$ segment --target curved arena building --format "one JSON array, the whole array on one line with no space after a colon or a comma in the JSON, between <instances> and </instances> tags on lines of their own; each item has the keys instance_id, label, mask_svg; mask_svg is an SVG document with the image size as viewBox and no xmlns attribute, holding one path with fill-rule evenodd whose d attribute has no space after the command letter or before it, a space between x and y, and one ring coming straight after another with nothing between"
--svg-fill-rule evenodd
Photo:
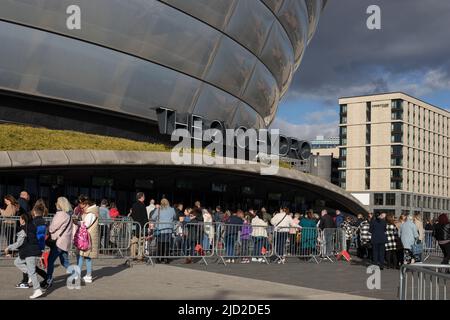
<instances>
[{"instance_id":1,"label":"curved arena building","mask_svg":"<svg viewBox=\"0 0 450 320\"><path fill-rule=\"evenodd\" d=\"M2 45L0 52L0 89L24 95L31 99L42 98L64 103L67 110L68 103L94 111L106 111L111 115L132 117L137 121L150 123L156 120L156 109L164 106L180 113L197 114L207 119L220 119L229 127L261 128L270 124L274 117L281 97L286 93L295 71L299 66L308 43L314 35L325 1L319 0L118 0L4 0L0 5L0 41ZM54 126L66 125L73 117L40 108L14 119L14 106L18 101L11 101L11 106L0 113L0 118L32 123L42 112L59 117L58 121L46 120ZM65 9L74 4L80 6L81 29L70 30L65 23L69 16ZM53 109L61 109L55 105Z\"/></svg>"},{"instance_id":2,"label":"curved arena building","mask_svg":"<svg viewBox=\"0 0 450 320\"><path fill-rule=\"evenodd\" d=\"M53 129L64 129L148 141L165 141L158 127L158 111L162 108L173 110L179 116L198 115L205 119L222 121L226 128L266 128L273 121L280 100L287 91L306 49L316 30L320 16L328 0L20 0L2 0L0 6L0 122L25 124ZM0 153L0 194L15 193L24 187L35 196L47 198L50 204L59 193L72 197L85 192L95 199L106 197L114 199L121 205L130 203L136 190L151 192L155 198L165 195L172 201L190 203L197 198L209 205L234 203L247 207L292 205L299 209L316 206L338 207L353 213L365 211L359 202L344 191L320 179L285 169L280 175L262 180L260 176L247 167L175 167L161 160L162 155L111 152L29 151L5 150ZM68 20L73 13L67 9L74 4L80 8L80 29L69 27ZM209 179L214 173L215 181Z\"/></svg>"}]
</instances>

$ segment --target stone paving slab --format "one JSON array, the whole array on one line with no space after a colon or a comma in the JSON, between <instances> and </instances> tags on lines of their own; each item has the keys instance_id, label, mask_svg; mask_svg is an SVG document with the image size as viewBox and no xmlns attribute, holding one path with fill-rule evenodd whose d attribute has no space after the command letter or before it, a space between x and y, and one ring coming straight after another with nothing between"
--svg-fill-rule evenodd
<instances>
[{"instance_id":1,"label":"stone paving slab","mask_svg":"<svg viewBox=\"0 0 450 320\"><path fill-rule=\"evenodd\" d=\"M67 275L63 274L61 267L57 268L55 284L42 299L61 299L68 300L91 299L128 299L132 300L151 299L174 299L178 300L237 299L251 300L268 299L346 299L351 300L368 299L366 297L279 283L269 281L242 277L198 270L169 265L157 265L153 267L145 265L136 265L130 269L122 264L99 267L95 267L94 280L92 284L83 285L80 290L69 290L66 286ZM32 293L32 289L17 289L13 286L20 280L21 275L16 268L7 266L0 269L2 275L0 279L0 299L27 299Z\"/></svg>"}]
</instances>

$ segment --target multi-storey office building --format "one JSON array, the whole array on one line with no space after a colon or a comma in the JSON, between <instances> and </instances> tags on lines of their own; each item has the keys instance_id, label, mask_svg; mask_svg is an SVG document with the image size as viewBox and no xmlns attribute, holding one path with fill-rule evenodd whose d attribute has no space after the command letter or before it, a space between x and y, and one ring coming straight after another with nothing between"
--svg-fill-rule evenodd
<instances>
[{"instance_id":1,"label":"multi-storey office building","mask_svg":"<svg viewBox=\"0 0 450 320\"><path fill-rule=\"evenodd\" d=\"M352 97L339 98L340 110L340 140L341 138L339 172L340 186L353 194L374 211L394 212L396 214L420 212L429 217L441 212L448 213L450 209L449 190L449 155L450 113L446 110L432 105L403 93L391 93Z\"/></svg>"}]
</instances>

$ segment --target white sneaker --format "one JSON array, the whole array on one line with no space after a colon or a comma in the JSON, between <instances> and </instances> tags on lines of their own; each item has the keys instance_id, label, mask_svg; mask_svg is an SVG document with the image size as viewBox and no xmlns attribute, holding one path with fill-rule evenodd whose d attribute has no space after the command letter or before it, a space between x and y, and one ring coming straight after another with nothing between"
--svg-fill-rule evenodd
<instances>
[{"instance_id":1,"label":"white sneaker","mask_svg":"<svg viewBox=\"0 0 450 320\"><path fill-rule=\"evenodd\" d=\"M38 289L34 291L33 295L32 295L28 298L32 299L35 299L43 295L43 291L40 289Z\"/></svg>"},{"instance_id":2,"label":"white sneaker","mask_svg":"<svg viewBox=\"0 0 450 320\"><path fill-rule=\"evenodd\" d=\"M260 258L256 260L260 263L264 262L264 259L262 258Z\"/></svg>"},{"instance_id":3,"label":"white sneaker","mask_svg":"<svg viewBox=\"0 0 450 320\"><path fill-rule=\"evenodd\" d=\"M233 259L231 259L231 263L235 263L235 260Z\"/></svg>"},{"instance_id":4,"label":"white sneaker","mask_svg":"<svg viewBox=\"0 0 450 320\"><path fill-rule=\"evenodd\" d=\"M252 258L251 261L253 262L257 262L260 260L256 258Z\"/></svg>"},{"instance_id":5,"label":"white sneaker","mask_svg":"<svg viewBox=\"0 0 450 320\"><path fill-rule=\"evenodd\" d=\"M84 283L92 283L93 279L92 281L92 276L86 276L84 278L83 276L83 280L86 282Z\"/></svg>"},{"instance_id":6,"label":"white sneaker","mask_svg":"<svg viewBox=\"0 0 450 320\"><path fill-rule=\"evenodd\" d=\"M230 259L226 259L225 262L226 263L231 263L231 260Z\"/></svg>"}]
</instances>

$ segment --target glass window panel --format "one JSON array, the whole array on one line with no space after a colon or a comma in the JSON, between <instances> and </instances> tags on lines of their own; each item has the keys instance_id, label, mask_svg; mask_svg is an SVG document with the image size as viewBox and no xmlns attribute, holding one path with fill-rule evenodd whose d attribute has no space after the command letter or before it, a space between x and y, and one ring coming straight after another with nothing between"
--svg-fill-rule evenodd
<instances>
[{"instance_id":1,"label":"glass window panel","mask_svg":"<svg viewBox=\"0 0 450 320\"><path fill-rule=\"evenodd\" d=\"M254 108L264 119L267 125L271 122L275 114L279 98L279 91L277 87L276 82L269 70L262 64L258 62L244 95L244 100Z\"/></svg>"},{"instance_id":2,"label":"glass window panel","mask_svg":"<svg viewBox=\"0 0 450 320\"><path fill-rule=\"evenodd\" d=\"M191 109L193 98L201 83L197 80L164 67L113 51L76 40L8 23L0 22L0 38L3 44L0 50L0 87L32 94L51 97L91 105L110 110L114 110L147 118L154 118L156 113L151 109L160 106L166 106L181 111Z\"/></svg>"},{"instance_id":3,"label":"glass window panel","mask_svg":"<svg viewBox=\"0 0 450 320\"><path fill-rule=\"evenodd\" d=\"M258 127L261 123L261 118L256 112L256 111L249 106L244 103L240 102L235 114L231 123L231 128L236 128L240 126L243 126L247 128L253 128L251 127L260 128Z\"/></svg>"},{"instance_id":4,"label":"glass window panel","mask_svg":"<svg viewBox=\"0 0 450 320\"><path fill-rule=\"evenodd\" d=\"M218 85L225 90L230 92L238 96L241 96L243 90L250 77L253 67L256 62L256 57L232 40L223 36L220 46L210 69L207 75L206 80Z\"/></svg>"},{"instance_id":5,"label":"glass window panel","mask_svg":"<svg viewBox=\"0 0 450 320\"><path fill-rule=\"evenodd\" d=\"M284 0L263 0L264 3L275 13L277 13L283 3Z\"/></svg>"},{"instance_id":6,"label":"glass window panel","mask_svg":"<svg viewBox=\"0 0 450 320\"><path fill-rule=\"evenodd\" d=\"M79 4L83 9L81 30L67 30L65 20L67 16L64 9L72 2L68 0L62 0L57 2L45 1L46 6L39 6L39 2L28 2L8 1L3 4L0 16L4 18L35 26L99 44L145 58L198 77L202 76L215 46L221 37L220 32L185 14L160 2L154 1L132 0L127 1L117 0L98 0L94 2L86 0L79 0ZM67 5L62 7L61 3ZM103 7L99 11L98 7ZM16 12L21 12L20 16Z\"/></svg>"},{"instance_id":7,"label":"glass window panel","mask_svg":"<svg viewBox=\"0 0 450 320\"><path fill-rule=\"evenodd\" d=\"M321 0L305 0L307 8L308 16L308 21L309 25L308 30L308 41L312 38L316 30L319 19L322 6Z\"/></svg>"},{"instance_id":8,"label":"glass window panel","mask_svg":"<svg viewBox=\"0 0 450 320\"><path fill-rule=\"evenodd\" d=\"M284 30L278 22L275 22L270 32L269 37L261 55L261 59L271 71L275 77L282 92L286 91L289 84L289 80L293 72L294 62L294 58L291 43Z\"/></svg>"},{"instance_id":9,"label":"glass window panel","mask_svg":"<svg viewBox=\"0 0 450 320\"><path fill-rule=\"evenodd\" d=\"M259 0L247 0L243 1L239 1L235 10L227 26L226 33L235 39L241 44L248 48L249 50L258 55L262 48L268 35L270 28L276 18L264 4Z\"/></svg>"},{"instance_id":10,"label":"glass window panel","mask_svg":"<svg viewBox=\"0 0 450 320\"><path fill-rule=\"evenodd\" d=\"M223 120L228 127L231 127L231 123L232 117L236 110L239 100L232 96L212 86L205 84L203 87L193 112L195 114L200 115L206 119L213 121L214 120Z\"/></svg>"},{"instance_id":11,"label":"glass window panel","mask_svg":"<svg viewBox=\"0 0 450 320\"><path fill-rule=\"evenodd\" d=\"M207 0L161 0L208 23L222 30L226 22L230 12L234 6L235 0L213 0L215 1Z\"/></svg>"},{"instance_id":12,"label":"glass window panel","mask_svg":"<svg viewBox=\"0 0 450 320\"><path fill-rule=\"evenodd\" d=\"M304 1L292 0L285 0L283 5L278 14L280 20L282 24L285 28L292 43L294 47L295 57L297 67L298 66L304 51L306 43L308 27L308 18L307 9Z\"/></svg>"}]
</instances>

